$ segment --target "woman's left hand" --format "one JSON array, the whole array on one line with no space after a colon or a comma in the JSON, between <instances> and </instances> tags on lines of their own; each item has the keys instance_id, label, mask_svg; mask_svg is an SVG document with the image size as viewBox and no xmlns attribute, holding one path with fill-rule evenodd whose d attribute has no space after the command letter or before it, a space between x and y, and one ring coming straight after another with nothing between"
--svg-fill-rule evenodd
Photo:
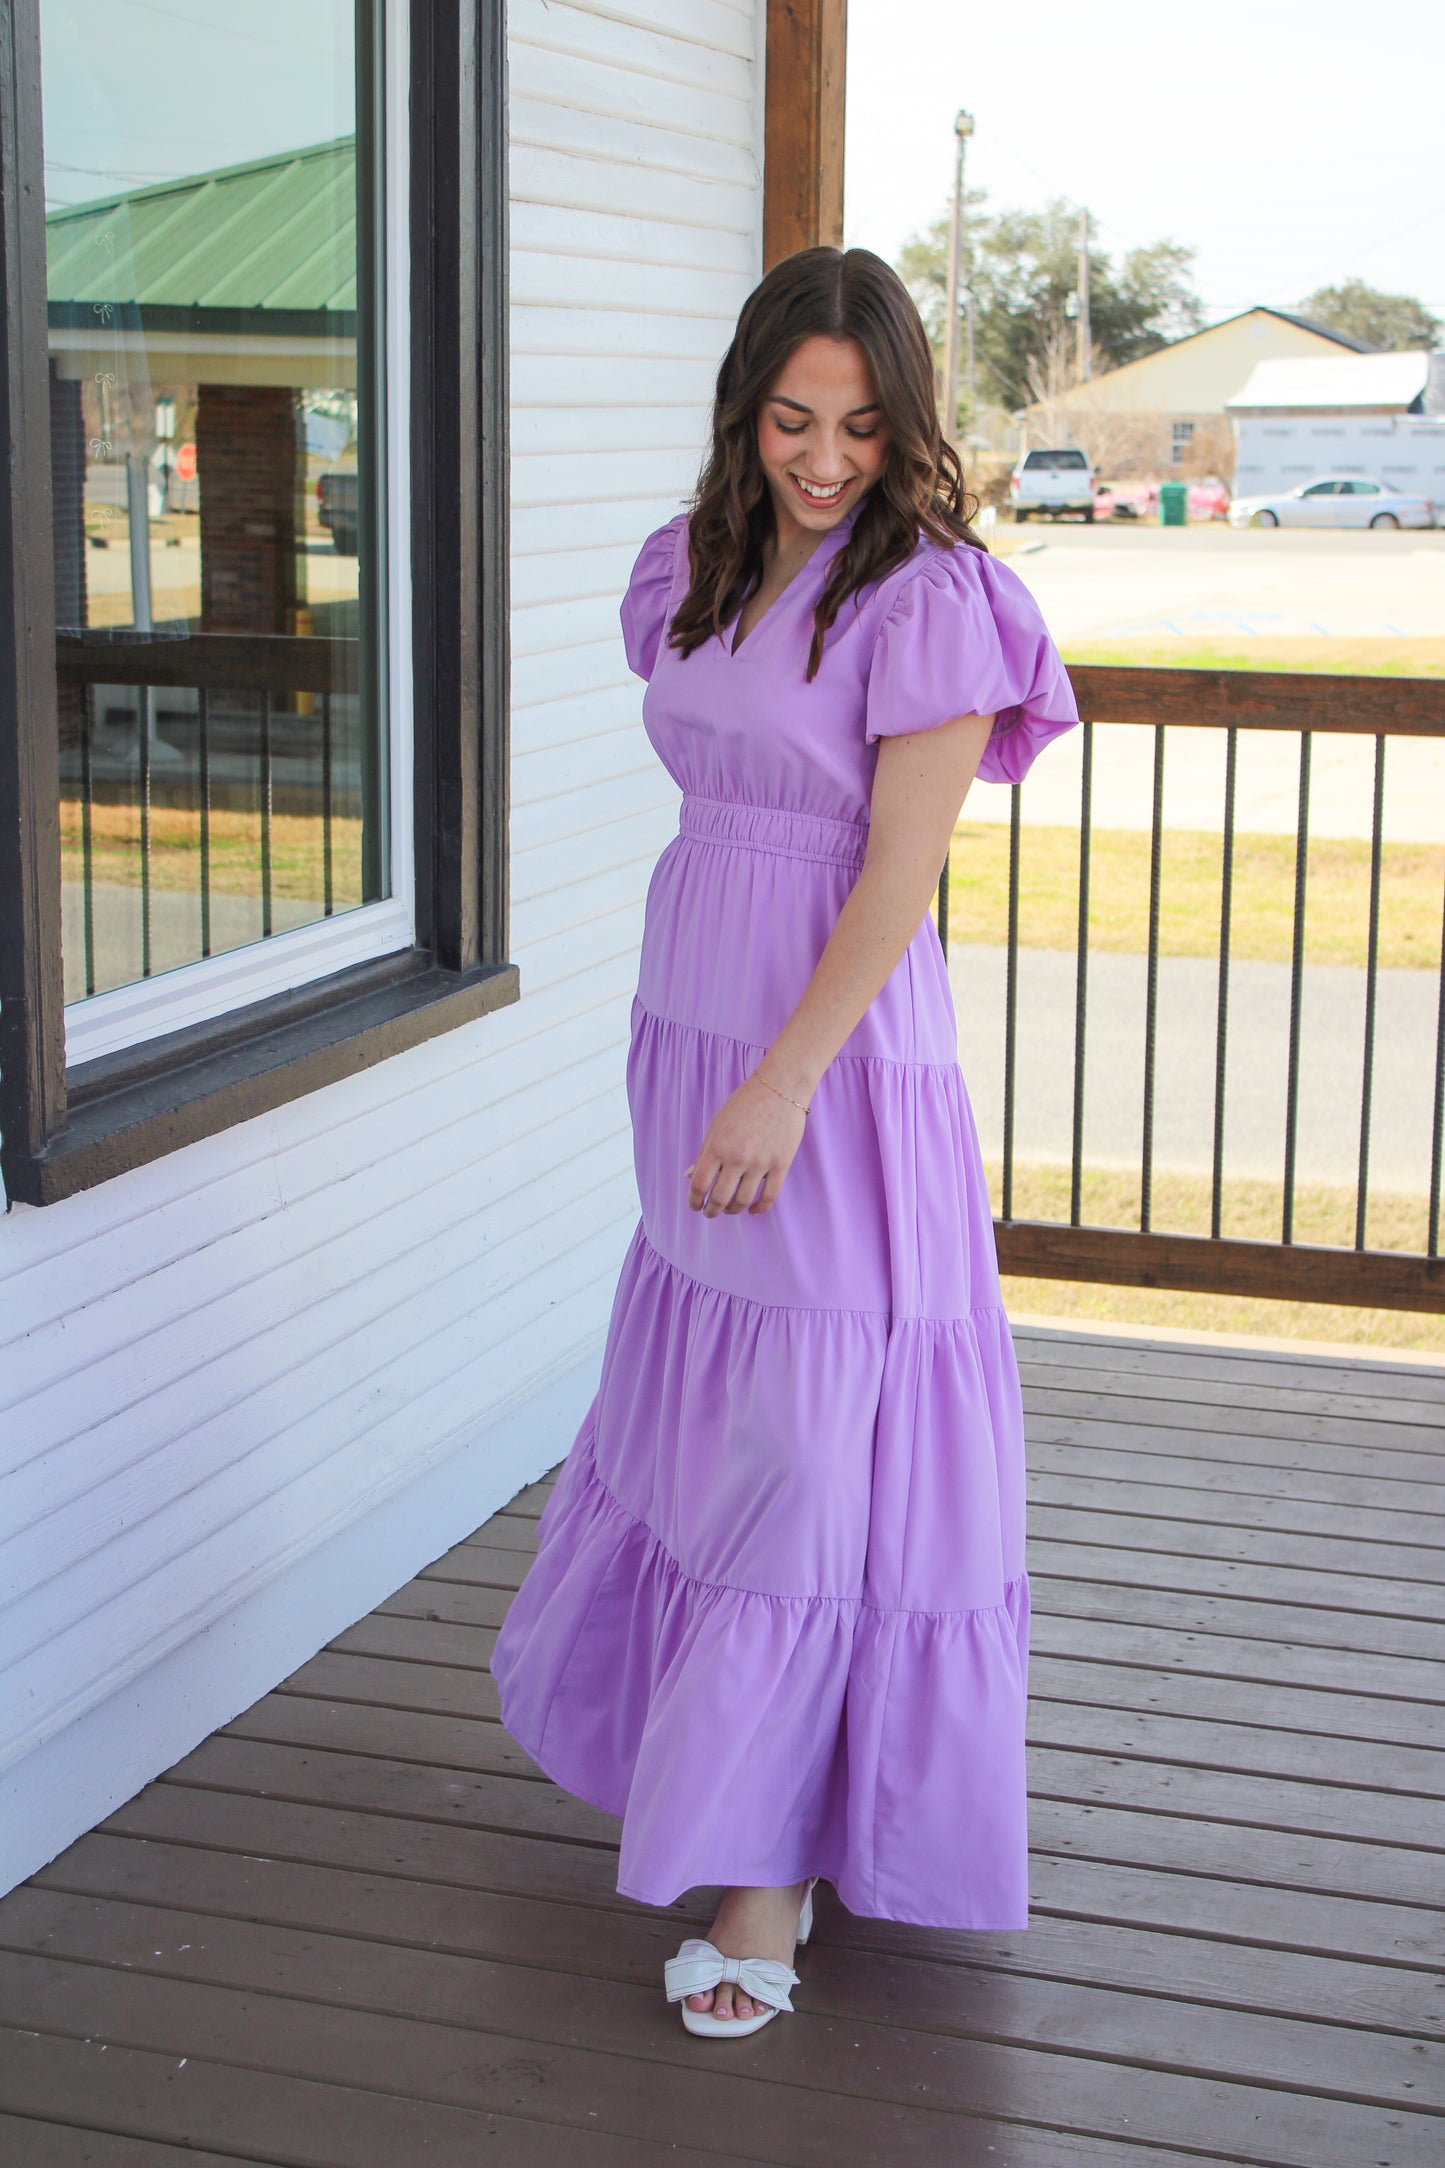
<instances>
[{"instance_id":1,"label":"woman's left hand","mask_svg":"<svg viewBox=\"0 0 1445 2168\"><path fill-rule=\"evenodd\" d=\"M727 1099L713 1118L693 1166L689 1169L688 1206L712 1219L721 1213L764 1212L774 1203L804 1134L805 1113L756 1077L750 1077Z\"/></svg>"}]
</instances>

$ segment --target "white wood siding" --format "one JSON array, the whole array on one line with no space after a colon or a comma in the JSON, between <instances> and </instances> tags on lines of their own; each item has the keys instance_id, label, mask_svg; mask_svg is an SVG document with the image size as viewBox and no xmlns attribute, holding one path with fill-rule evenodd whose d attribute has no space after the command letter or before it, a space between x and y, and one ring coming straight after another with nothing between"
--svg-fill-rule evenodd
<instances>
[{"instance_id":1,"label":"white wood siding","mask_svg":"<svg viewBox=\"0 0 1445 2168\"><path fill-rule=\"evenodd\" d=\"M518 1006L58 1206L10 1210L0 1240L0 1888L36 1867L472 1526L565 1449L592 1390L618 1262L637 1213L623 1076L646 877L675 823L676 793L647 746L618 631L617 603L639 541L685 497L696 471L714 367L761 257L761 7L718 0L636 0L624 7L514 0L511 9L513 252L513 946L524 993Z\"/></svg>"}]
</instances>

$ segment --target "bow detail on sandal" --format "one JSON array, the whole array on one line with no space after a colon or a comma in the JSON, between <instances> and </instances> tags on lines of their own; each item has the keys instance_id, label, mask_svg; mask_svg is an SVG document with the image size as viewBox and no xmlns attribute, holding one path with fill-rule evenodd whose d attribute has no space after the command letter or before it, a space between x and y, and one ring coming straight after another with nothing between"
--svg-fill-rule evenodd
<instances>
[{"instance_id":1,"label":"bow detail on sandal","mask_svg":"<svg viewBox=\"0 0 1445 2168\"><path fill-rule=\"evenodd\" d=\"M664 1963L667 2000L672 2003L691 1995L707 1992L724 1983L738 1984L751 1998L791 2013L790 1989L799 1983L800 1976L783 1961L760 1958L729 1959L709 1941L695 1938L684 1941L677 1955Z\"/></svg>"}]
</instances>

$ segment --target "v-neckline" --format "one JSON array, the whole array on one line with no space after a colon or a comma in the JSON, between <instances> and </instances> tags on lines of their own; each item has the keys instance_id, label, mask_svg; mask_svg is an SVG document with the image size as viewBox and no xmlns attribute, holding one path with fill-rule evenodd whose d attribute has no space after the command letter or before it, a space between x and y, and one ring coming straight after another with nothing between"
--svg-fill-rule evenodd
<instances>
[{"instance_id":1,"label":"v-neckline","mask_svg":"<svg viewBox=\"0 0 1445 2168\"><path fill-rule=\"evenodd\" d=\"M820 560L831 555L838 540L850 531L861 502L861 497L834 527L823 536L818 545L772 600L742 640L737 637L737 630L747 598L729 627L724 628L727 634L726 648L729 659L737 659L743 646L750 647L764 627L775 615L781 605Z\"/></svg>"}]
</instances>

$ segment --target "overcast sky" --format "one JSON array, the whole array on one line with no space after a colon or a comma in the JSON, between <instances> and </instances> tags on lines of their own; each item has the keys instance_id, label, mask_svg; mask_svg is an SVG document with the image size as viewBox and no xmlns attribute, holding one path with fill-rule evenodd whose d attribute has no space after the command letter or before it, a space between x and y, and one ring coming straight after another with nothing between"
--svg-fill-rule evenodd
<instances>
[{"instance_id":1,"label":"overcast sky","mask_svg":"<svg viewBox=\"0 0 1445 2168\"><path fill-rule=\"evenodd\" d=\"M998 206L1036 206L1058 195L1086 203L1099 222L1098 244L1111 253L1166 237L1196 248L1196 282L1210 319L1258 302L1289 308L1316 287L1357 276L1387 290L1413 293L1445 319L1445 6L1441 0L1399 0L1373 11L1348 0L1213 0L1208 8L1163 0L1110 0L1103 8L1069 0L980 5L974 0L849 0L846 239L892 258L902 240L945 207L952 185L953 115L961 105L976 116L967 176Z\"/></svg>"}]
</instances>

